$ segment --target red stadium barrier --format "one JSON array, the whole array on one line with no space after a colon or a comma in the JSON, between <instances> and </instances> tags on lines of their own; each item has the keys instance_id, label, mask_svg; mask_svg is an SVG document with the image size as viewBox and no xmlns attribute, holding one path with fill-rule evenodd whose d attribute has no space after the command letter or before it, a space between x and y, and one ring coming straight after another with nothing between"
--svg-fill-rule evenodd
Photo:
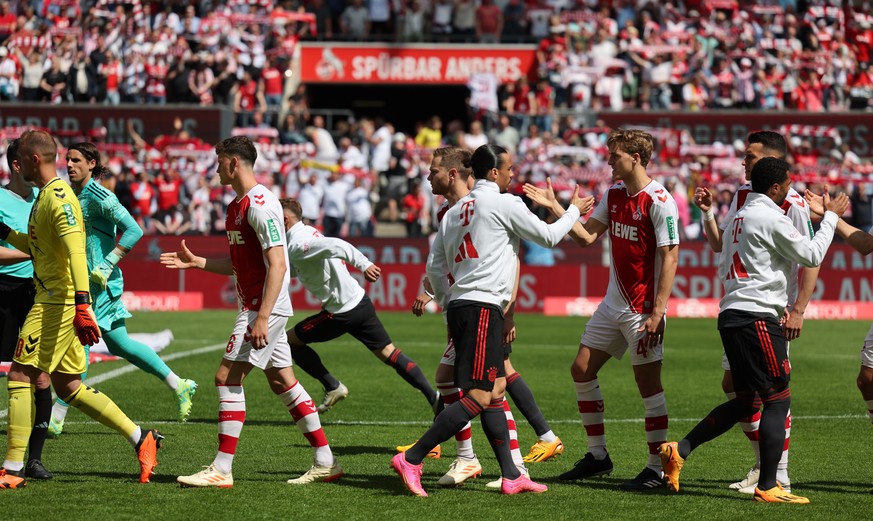
<instances>
[{"instance_id":1,"label":"red stadium barrier","mask_svg":"<svg viewBox=\"0 0 873 521\"><path fill-rule=\"evenodd\" d=\"M543 311L548 297L587 297L597 303L605 293L609 279L609 267L602 264L603 254L600 243L584 250L568 242L560 245L556 250L557 265L552 267L522 266L517 306L518 311L533 312ZM141 246L131 251L122 264L126 288L135 294L165 291L202 293L204 308L236 308L236 295L232 279L194 270L181 272L164 268L157 262L160 252L178 249L179 237L152 236L142 239ZM428 249L428 241L403 239L354 239L353 244L383 268L383 278L375 283L365 283L362 276L352 269L352 273L363 283L378 309L409 311L415 298L420 292ZM836 302L822 311L820 316L838 318L845 314L863 316L865 307L852 307L843 312L839 307L873 302L873 281L869 278L873 265L873 256L863 256L843 243L831 247L824 261L813 297L814 303ZM723 287L716 273L717 258L703 242L682 243L680 250L680 266L677 272L672 296L675 304L687 298L692 316L697 302L721 299ZM223 237L193 237L186 237L187 246L198 255L219 257L228 255L226 241ZM318 309L321 305L299 285L295 278L291 280L292 305L297 309ZM814 312L808 311L806 316L813 317Z\"/></svg>"}]
</instances>

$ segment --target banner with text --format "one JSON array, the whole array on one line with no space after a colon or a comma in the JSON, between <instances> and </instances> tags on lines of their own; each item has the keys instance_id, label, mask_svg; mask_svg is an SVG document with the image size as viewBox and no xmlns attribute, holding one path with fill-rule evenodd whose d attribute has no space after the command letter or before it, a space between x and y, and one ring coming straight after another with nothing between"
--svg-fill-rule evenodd
<instances>
[{"instance_id":1,"label":"banner with text","mask_svg":"<svg viewBox=\"0 0 873 521\"><path fill-rule=\"evenodd\" d=\"M532 45L473 46L453 45L433 46L409 44L351 44L330 42L326 43L301 43L301 81L311 83L427 84L466 84L472 75L478 73L492 73L501 81L514 81L523 75L527 76L536 66L536 47Z\"/></svg>"},{"instance_id":2,"label":"banner with text","mask_svg":"<svg viewBox=\"0 0 873 521\"><path fill-rule=\"evenodd\" d=\"M600 243L584 250L567 241L555 251L560 264L552 267L522 266L517 310L533 312L543 311L547 297L585 297L596 302L605 294L609 279L609 267L603 264L604 255ZM144 237L122 263L126 289L135 293L168 291L203 293L203 308L236 308L236 293L232 279L196 270L178 271L164 268L157 262L161 252L178 250L179 238L162 236ZM382 267L382 278L375 283L365 283L361 274L352 268L350 270L364 285L378 309L408 311L421 288L428 248L427 240L393 239L356 239L352 242L369 258ZM831 245L823 265L813 295L813 301L858 302L873 303L873 256L863 256L845 244ZM723 293L723 285L717 274L718 255L713 254L705 242L693 242L680 245L679 264L672 295L673 299L719 300ZM186 237L186 244L195 254L210 257L227 257L227 239L223 237L192 237ZM290 289L295 309L317 309L321 305L304 290L296 279L292 279Z\"/></svg>"}]
</instances>

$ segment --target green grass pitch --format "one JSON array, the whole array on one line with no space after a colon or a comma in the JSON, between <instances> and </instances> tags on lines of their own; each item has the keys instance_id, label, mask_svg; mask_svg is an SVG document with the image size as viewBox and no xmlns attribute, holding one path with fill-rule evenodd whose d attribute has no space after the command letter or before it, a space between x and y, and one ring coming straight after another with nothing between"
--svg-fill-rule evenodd
<instances>
[{"instance_id":1,"label":"green grass pitch","mask_svg":"<svg viewBox=\"0 0 873 521\"><path fill-rule=\"evenodd\" d=\"M792 427L790 471L794 492L811 498L810 506L763 505L726 488L729 483L744 477L754 457L739 427L694 452L683 470L680 494L620 492L618 485L641 471L646 458L642 407L627 360L609 362L600 375L606 410L606 436L616 471L609 477L568 484L555 480L587 451L569 370L586 319L522 315L517 318L519 337L512 356L514 365L530 385L546 418L568 449L559 459L529 466L533 478L551 486L546 494L505 497L483 486L497 475L497 465L479 425L473 425L474 445L486 474L458 489L441 489L435 484L455 456L454 441L443 444L443 459L425 461L424 485L431 495L427 500L409 496L389 466L395 445L413 442L428 426L433 416L423 397L348 336L317 347L328 368L350 388L350 396L321 418L327 435L347 474L338 483L291 487L284 481L305 471L311 463L311 450L257 370L246 381L247 417L234 463L235 488L227 490L180 489L175 482L176 475L193 473L211 462L216 450L217 395L212 380L233 322L234 313L210 311L198 313L139 313L127 322L131 331L149 332L171 327L177 339L162 353L179 376L197 379L200 386L189 423L175 423L175 404L171 392L155 378L137 370L103 380L95 386L110 396L140 425L159 428L167 437L152 484L139 485L134 454L125 439L72 410L62 438L47 441L43 462L57 475L51 482L31 482L25 490L0 492L0 518L5 519L358 519L453 519L465 516L490 519L655 519L870 519L873 506L872 428L855 382L859 349L869 322L807 321L801 338L792 344ZM714 320L669 320L663 378L670 417L669 439L678 439L724 398L720 388L722 351ZM416 318L409 314L380 314L396 345L420 364L431 382L444 346L445 331L439 314ZM536 440L533 431L515 410L523 453ZM104 376L130 364L120 361L92 365L89 378ZM322 388L304 373L298 375L316 402L321 399ZM7 396L0 392L0 427L5 445Z\"/></svg>"}]
</instances>

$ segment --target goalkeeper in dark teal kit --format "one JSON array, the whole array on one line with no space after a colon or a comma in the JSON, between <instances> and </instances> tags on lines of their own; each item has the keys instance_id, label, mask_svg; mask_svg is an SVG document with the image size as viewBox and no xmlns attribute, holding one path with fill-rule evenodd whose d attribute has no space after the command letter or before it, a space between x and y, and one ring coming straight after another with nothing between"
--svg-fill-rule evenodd
<instances>
[{"instance_id":1,"label":"goalkeeper in dark teal kit","mask_svg":"<svg viewBox=\"0 0 873 521\"><path fill-rule=\"evenodd\" d=\"M179 378L151 348L130 338L124 321L131 316L122 303L123 281L121 270L116 265L134 246L143 234L137 223L120 203L114 193L104 187L96 180L109 170L101 164L100 154L95 145L87 141L70 145L66 155L66 161L71 184L81 204L86 230L86 253L91 282L90 289L94 309L103 338L111 353L127 360L142 370L159 378L176 394L179 420L184 422L189 415L197 385L193 380ZM53 408L49 429L49 435L59 436L63 429L63 423L68 407L60 398ZM119 230L122 234L116 245L116 235Z\"/></svg>"}]
</instances>

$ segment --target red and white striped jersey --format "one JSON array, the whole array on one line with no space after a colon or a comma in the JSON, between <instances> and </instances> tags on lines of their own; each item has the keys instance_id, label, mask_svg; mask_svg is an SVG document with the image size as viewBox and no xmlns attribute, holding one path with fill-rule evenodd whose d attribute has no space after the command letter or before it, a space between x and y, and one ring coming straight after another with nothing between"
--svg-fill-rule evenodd
<instances>
[{"instance_id":1,"label":"red and white striped jersey","mask_svg":"<svg viewBox=\"0 0 873 521\"><path fill-rule=\"evenodd\" d=\"M646 187L636 194L629 194L623 181L612 186L601 199L591 217L607 226L611 244L610 280L604 301L610 308L648 315L653 310L661 264L661 260L657 253L657 247L679 244L678 223L678 211L675 201L667 189L653 179Z\"/></svg>"},{"instance_id":2,"label":"red and white striped jersey","mask_svg":"<svg viewBox=\"0 0 873 521\"><path fill-rule=\"evenodd\" d=\"M267 274L267 263L264 251L270 248L280 246L284 255L287 249L283 212L279 201L271 191L262 185L258 184L242 197L231 202L227 209L226 230L235 278L239 305L241 310L259 311ZM289 293L286 289L290 281L289 264L286 257L283 285L273 309L271 313L282 316L293 316Z\"/></svg>"},{"instance_id":3,"label":"red and white striped jersey","mask_svg":"<svg viewBox=\"0 0 873 521\"><path fill-rule=\"evenodd\" d=\"M781 318L788 301L788 277L797 263L807 267L817 267L822 261L832 240L838 217L832 212L826 212L819 230L811 240L805 232L798 230L783 208L777 205L766 195L748 191L741 207L726 225L726 230L723 236L719 273L725 287L725 294L720 303L720 311L731 309L757 313L770 313Z\"/></svg>"},{"instance_id":4,"label":"red and white striped jersey","mask_svg":"<svg viewBox=\"0 0 873 521\"><path fill-rule=\"evenodd\" d=\"M782 211L790 219L797 231L811 239L813 238L814 232L810 218L809 206L801 195L791 187L785 200L781 207ZM740 187L734 195L730 208L719 226L723 233L733 220L737 213L744 205L749 194L753 193L750 182ZM793 305L796 299L798 291L798 279L799 267L796 263L791 269L788 279L788 302Z\"/></svg>"},{"instance_id":5,"label":"red and white striped jersey","mask_svg":"<svg viewBox=\"0 0 873 521\"><path fill-rule=\"evenodd\" d=\"M434 284L434 290L439 304L445 309L449 301L463 300L493 304L505 309L511 298L515 282L518 249L520 238L528 239L546 247L555 247L570 230L579 217L579 210L573 206L555 223L547 224L531 213L520 198L510 194L501 194L497 184L488 180L478 179L473 190L449 209L440 223L427 264L427 274L431 281L439 280L449 273L454 280L449 296L440 284Z\"/></svg>"}]
</instances>

